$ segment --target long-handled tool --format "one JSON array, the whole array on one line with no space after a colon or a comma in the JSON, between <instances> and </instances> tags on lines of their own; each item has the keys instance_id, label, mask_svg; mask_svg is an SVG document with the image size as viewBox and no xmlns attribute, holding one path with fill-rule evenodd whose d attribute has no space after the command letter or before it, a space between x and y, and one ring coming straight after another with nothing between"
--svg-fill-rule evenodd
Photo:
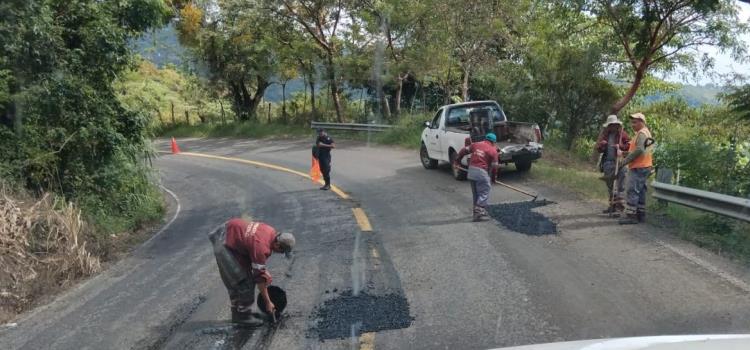
<instances>
[{"instance_id":1,"label":"long-handled tool","mask_svg":"<svg viewBox=\"0 0 750 350\"><path fill-rule=\"evenodd\" d=\"M539 195L537 193L536 195L520 189L497 180L495 180L495 183L499 185L503 186L512 190L526 195L530 197L532 197L532 202L536 201Z\"/></svg>"},{"instance_id":2,"label":"long-handled tool","mask_svg":"<svg viewBox=\"0 0 750 350\"><path fill-rule=\"evenodd\" d=\"M499 181L495 178L495 183L517 192L521 193L530 197L532 197L532 202L534 202L538 199L539 195L537 193L536 195L518 188L504 183ZM554 203L553 201L549 201L544 198L540 201L546 204L549 203ZM460 166L458 166L459 169L463 171L468 172L468 169Z\"/></svg>"}]
</instances>

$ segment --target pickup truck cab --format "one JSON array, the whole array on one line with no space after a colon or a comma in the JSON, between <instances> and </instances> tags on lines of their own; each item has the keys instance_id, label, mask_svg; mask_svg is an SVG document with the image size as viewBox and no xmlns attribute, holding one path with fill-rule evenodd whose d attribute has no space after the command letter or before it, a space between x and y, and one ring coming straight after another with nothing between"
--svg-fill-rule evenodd
<instances>
[{"instance_id":1,"label":"pickup truck cab","mask_svg":"<svg viewBox=\"0 0 750 350\"><path fill-rule=\"evenodd\" d=\"M475 101L448 105L440 107L431 121L427 121L421 137L420 158L422 165L428 169L436 169L440 161L452 163L460 150L468 144L471 139L478 140L476 131L480 129L484 132L491 129L498 137L497 146L499 157L498 162L503 164L514 163L518 171L529 171L533 161L541 157L543 149L541 131L536 123L509 122L500 105L495 101ZM465 180L466 172L461 169L453 167L453 176L458 180ZM489 120L485 120L482 129L471 115L483 114ZM468 157L461 161L465 167L468 163Z\"/></svg>"}]
</instances>

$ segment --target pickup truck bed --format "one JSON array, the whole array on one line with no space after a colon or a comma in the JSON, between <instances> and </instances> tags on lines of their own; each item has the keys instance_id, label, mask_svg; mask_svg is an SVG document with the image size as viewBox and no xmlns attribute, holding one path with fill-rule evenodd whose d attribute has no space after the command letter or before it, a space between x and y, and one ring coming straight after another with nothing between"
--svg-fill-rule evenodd
<instances>
[{"instance_id":1,"label":"pickup truck bed","mask_svg":"<svg viewBox=\"0 0 750 350\"><path fill-rule=\"evenodd\" d=\"M541 157L543 148L539 127L534 123L528 123L508 121L498 103L494 101L478 101L444 106L440 108L431 122L426 122L422 137L422 144L420 148L420 160L425 168L436 168L439 161L452 162L455 156L467 143L467 138L478 140L482 139L483 133L491 128L498 137L497 147L499 152L498 162L505 164L514 163L519 171L529 171L533 161ZM475 110L480 110L487 115L491 115L492 122L485 120L482 128L475 119L469 121L468 114L474 115ZM460 180L464 179L466 174L459 169L454 169L454 177ZM463 163L467 165L466 158Z\"/></svg>"}]
</instances>

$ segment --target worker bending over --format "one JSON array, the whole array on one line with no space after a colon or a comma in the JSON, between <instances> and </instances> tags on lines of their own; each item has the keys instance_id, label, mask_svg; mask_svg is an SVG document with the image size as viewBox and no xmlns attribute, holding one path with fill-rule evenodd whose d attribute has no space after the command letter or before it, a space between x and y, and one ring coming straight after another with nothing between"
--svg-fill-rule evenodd
<instances>
[{"instance_id":1,"label":"worker bending over","mask_svg":"<svg viewBox=\"0 0 750 350\"><path fill-rule=\"evenodd\" d=\"M470 181L471 185L473 200L473 221L487 220L488 216L486 209L490 193L493 175L499 167L498 160L498 153L495 145L497 138L494 133L487 133L484 141L472 143L468 146L463 148L458 154L453 166L460 167L462 158L467 155L471 154L467 177Z\"/></svg>"}]
</instances>

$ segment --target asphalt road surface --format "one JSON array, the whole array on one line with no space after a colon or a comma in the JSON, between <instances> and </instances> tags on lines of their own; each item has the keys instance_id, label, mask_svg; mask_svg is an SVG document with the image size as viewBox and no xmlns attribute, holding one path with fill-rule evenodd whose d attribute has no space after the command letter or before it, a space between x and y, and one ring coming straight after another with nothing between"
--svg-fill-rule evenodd
<instances>
[{"instance_id":1,"label":"asphalt road surface","mask_svg":"<svg viewBox=\"0 0 750 350\"><path fill-rule=\"evenodd\" d=\"M533 236L511 231L494 221L472 223L469 183L454 181L446 169L424 170L415 152L343 142L333 152L333 181L343 192L320 191L311 181L296 174L234 160L241 159L263 162L307 173L310 165L310 141L250 141L223 139L178 139L183 151L227 157L220 159L184 155L163 155L155 161L163 185L174 193L167 219L175 219L158 234L117 265L58 297L54 302L23 315L14 326L0 326L0 349L399 349L478 349L556 341L628 336L750 332L750 273L743 267L679 241L649 225L620 227L614 220L596 214L602 205L583 201L564 191L534 184L511 169L502 174L504 181L535 191L558 203L533 209L555 222L560 234ZM245 215L296 234L298 251L292 261L276 255L269 260L275 283L287 290L289 301L282 323L252 329L231 326L227 296L216 268L206 234L229 218ZM365 323L351 325L353 337L320 340L314 331L319 308L350 292L406 299L408 327L359 333ZM493 203L525 201L529 198L496 185L490 198ZM157 142L158 149L168 150L167 142Z\"/></svg>"}]
</instances>

